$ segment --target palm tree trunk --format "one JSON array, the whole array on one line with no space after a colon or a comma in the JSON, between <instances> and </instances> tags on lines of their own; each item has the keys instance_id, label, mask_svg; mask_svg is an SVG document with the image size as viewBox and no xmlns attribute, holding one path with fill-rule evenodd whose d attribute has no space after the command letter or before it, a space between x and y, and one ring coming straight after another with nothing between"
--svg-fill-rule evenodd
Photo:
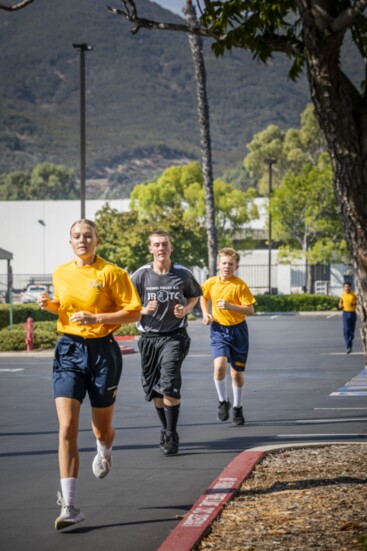
<instances>
[{"instance_id":1,"label":"palm tree trunk","mask_svg":"<svg viewBox=\"0 0 367 551\"><path fill-rule=\"evenodd\" d=\"M198 106L198 115L200 131L200 141L202 161L203 183L204 187L206 216L205 217L207 237L208 255L208 264L209 276L216 275L217 241L217 231L215 221L215 210L213 180L212 155L210 133L210 121L208 101L206 87L206 73L203 52L203 46L201 37L189 33L188 37L195 68L196 89ZM196 15L196 11L190 0L186 0L186 6L184 10L189 26L194 26L198 24Z\"/></svg>"}]
</instances>

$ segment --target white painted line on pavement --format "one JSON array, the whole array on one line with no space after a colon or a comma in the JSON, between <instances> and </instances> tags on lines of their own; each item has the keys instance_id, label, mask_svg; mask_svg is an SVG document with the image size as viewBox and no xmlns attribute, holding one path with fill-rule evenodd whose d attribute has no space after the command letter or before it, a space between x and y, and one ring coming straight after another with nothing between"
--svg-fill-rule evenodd
<instances>
[{"instance_id":1,"label":"white painted line on pavement","mask_svg":"<svg viewBox=\"0 0 367 551\"><path fill-rule=\"evenodd\" d=\"M367 407L348 407L350 408L345 407L343 408L312 408L315 410L333 410L339 411L344 410L348 411L353 410L367 410Z\"/></svg>"},{"instance_id":2,"label":"white painted line on pavement","mask_svg":"<svg viewBox=\"0 0 367 551\"><path fill-rule=\"evenodd\" d=\"M0 373L9 372L15 372L24 371L24 368L0 368Z\"/></svg>"},{"instance_id":3,"label":"white painted line on pavement","mask_svg":"<svg viewBox=\"0 0 367 551\"><path fill-rule=\"evenodd\" d=\"M339 434L333 433L312 433L310 434L281 434L277 435L277 438L309 438L307 437L314 438L321 438L319 437L327 438L331 437L336 438L347 437L366 438L367 434L355 433L343 433Z\"/></svg>"},{"instance_id":4,"label":"white painted line on pavement","mask_svg":"<svg viewBox=\"0 0 367 551\"><path fill-rule=\"evenodd\" d=\"M302 420L296 420L297 425L298 424L313 424L334 423L339 423L351 421L365 421L367 420L366 416L361 418L339 418L331 419L333 418L327 419L322 419Z\"/></svg>"},{"instance_id":5,"label":"white painted line on pavement","mask_svg":"<svg viewBox=\"0 0 367 551\"><path fill-rule=\"evenodd\" d=\"M338 356L347 356L346 352L330 352L326 353L320 353L320 355ZM353 352L348 356L363 355L364 355L364 352Z\"/></svg>"}]
</instances>

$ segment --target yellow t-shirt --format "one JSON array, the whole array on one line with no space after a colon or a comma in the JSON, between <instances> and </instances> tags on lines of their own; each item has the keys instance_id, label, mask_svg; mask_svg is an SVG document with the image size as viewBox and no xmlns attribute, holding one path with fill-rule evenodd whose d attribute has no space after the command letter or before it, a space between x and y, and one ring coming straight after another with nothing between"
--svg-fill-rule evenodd
<instances>
[{"instance_id":1,"label":"yellow t-shirt","mask_svg":"<svg viewBox=\"0 0 367 551\"><path fill-rule=\"evenodd\" d=\"M357 301L356 295L353 291L347 292L343 291L341 294L341 299L343 303L343 310L347 312L352 312L356 311L356 307Z\"/></svg>"},{"instance_id":2,"label":"yellow t-shirt","mask_svg":"<svg viewBox=\"0 0 367 551\"><path fill-rule=\"evenodd\" d=\"M95 262L89 266L79 266L73 261L58 267L53 274L54 298L59 303L57 328L59 332L81 336L85 338L97 338L105 336L119 328L121 324L113 325L97 324L82 326L69 321L70 315L81 310L93 313L103 313L114 312L124 309L128 311L141 311L141 302L139 296L132 283L127 272L97 256Z\"/></svg>"},{"instance_id":3,"label":"yellow t-shirt","mask_svg":"<svg viewBox=\"0 0 367 551\"><path fill-rule=\"evenodd\" d=\"M218 299L222 299L230 303L238 305L246 306L257 303L246 283L241 279L236 276L232 276L229 280L222 281L218 275L210 278L202 285L203 297L207 300L211 300L212 304L212 316L215 321L225 326L234 325L242 322L246 317L244 314L230 310L226 310L218 309L216 303Z\"/></svg>"}]
</instances>

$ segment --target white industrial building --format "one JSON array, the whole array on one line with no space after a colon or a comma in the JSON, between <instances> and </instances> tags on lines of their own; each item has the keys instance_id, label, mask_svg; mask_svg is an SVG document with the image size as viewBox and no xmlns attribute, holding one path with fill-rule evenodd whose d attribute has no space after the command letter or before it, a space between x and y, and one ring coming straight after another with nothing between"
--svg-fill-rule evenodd
<instances>
[{"instance_id":1,"label":"white industrial building","mask_svg":"<svg viewBox=\"0 0 367 551\"><path fill-rule=\"evenodd\" d=\"M0 293L3 294L7 287L7 266L11 265L14 276L14 287L21 288L34 281L34 277L51 274L57 265L67 262L73 257L69 241L69 230L72 223L80 217L80 201L46 201L12 201L0 202L0 276ZM265 248L241 252L241 261L238 273L256 293L268 291L269 273L269 251ZM277 250L271 250L271 286L280 294L288 294L292 292L303 292L305 266L303 262L288 264L277 264ZM342 289L346 267L342 265L332 265L327 282L322 279L317 289L321 292L339 295ZM263 199L257 200L260 213L259 219L252 222L247 229L259 234L266 235L266 210ZM95 214L105 205L106 200L87 200L85 205L86 217L94 221ZM108 200L109 205L120 212L129 210L129 199L123 200ZM199 280L204 280L207 274L205 270L195 270L195 274Z\"/></svg>"}]
</instances>

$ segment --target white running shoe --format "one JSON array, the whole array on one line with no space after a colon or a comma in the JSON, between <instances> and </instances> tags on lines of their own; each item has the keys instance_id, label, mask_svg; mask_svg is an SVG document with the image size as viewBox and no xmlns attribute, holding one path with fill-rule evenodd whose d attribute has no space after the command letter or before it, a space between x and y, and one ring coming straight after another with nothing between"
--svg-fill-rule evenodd
<instances>
[{"instance_id":1,"label":"white running shoe","mask_svg":"<svg viewBox=\"0 0 367 551\"><path fill-rule=\"evenodd\" d=\"M84 515L77 506L70 505L66 505L63 497L59 491L57 494L57 504L61 506L61 511L60 516L56 519L55 524L55 529L60 530L71 526L86 519Z\"/></svg>"},{"instance_id":2,"label":"white running shoe","mask_svg":"<svg viewBox=\"0 0 367 551\"><path fill-rule=\"evenodd\" d=\"M93 461L92 468L95 477L99 479L103 479L108 474L112 467L112 455L105 457L99 452L98 452Z\"/></svg>"}]
</instances>

